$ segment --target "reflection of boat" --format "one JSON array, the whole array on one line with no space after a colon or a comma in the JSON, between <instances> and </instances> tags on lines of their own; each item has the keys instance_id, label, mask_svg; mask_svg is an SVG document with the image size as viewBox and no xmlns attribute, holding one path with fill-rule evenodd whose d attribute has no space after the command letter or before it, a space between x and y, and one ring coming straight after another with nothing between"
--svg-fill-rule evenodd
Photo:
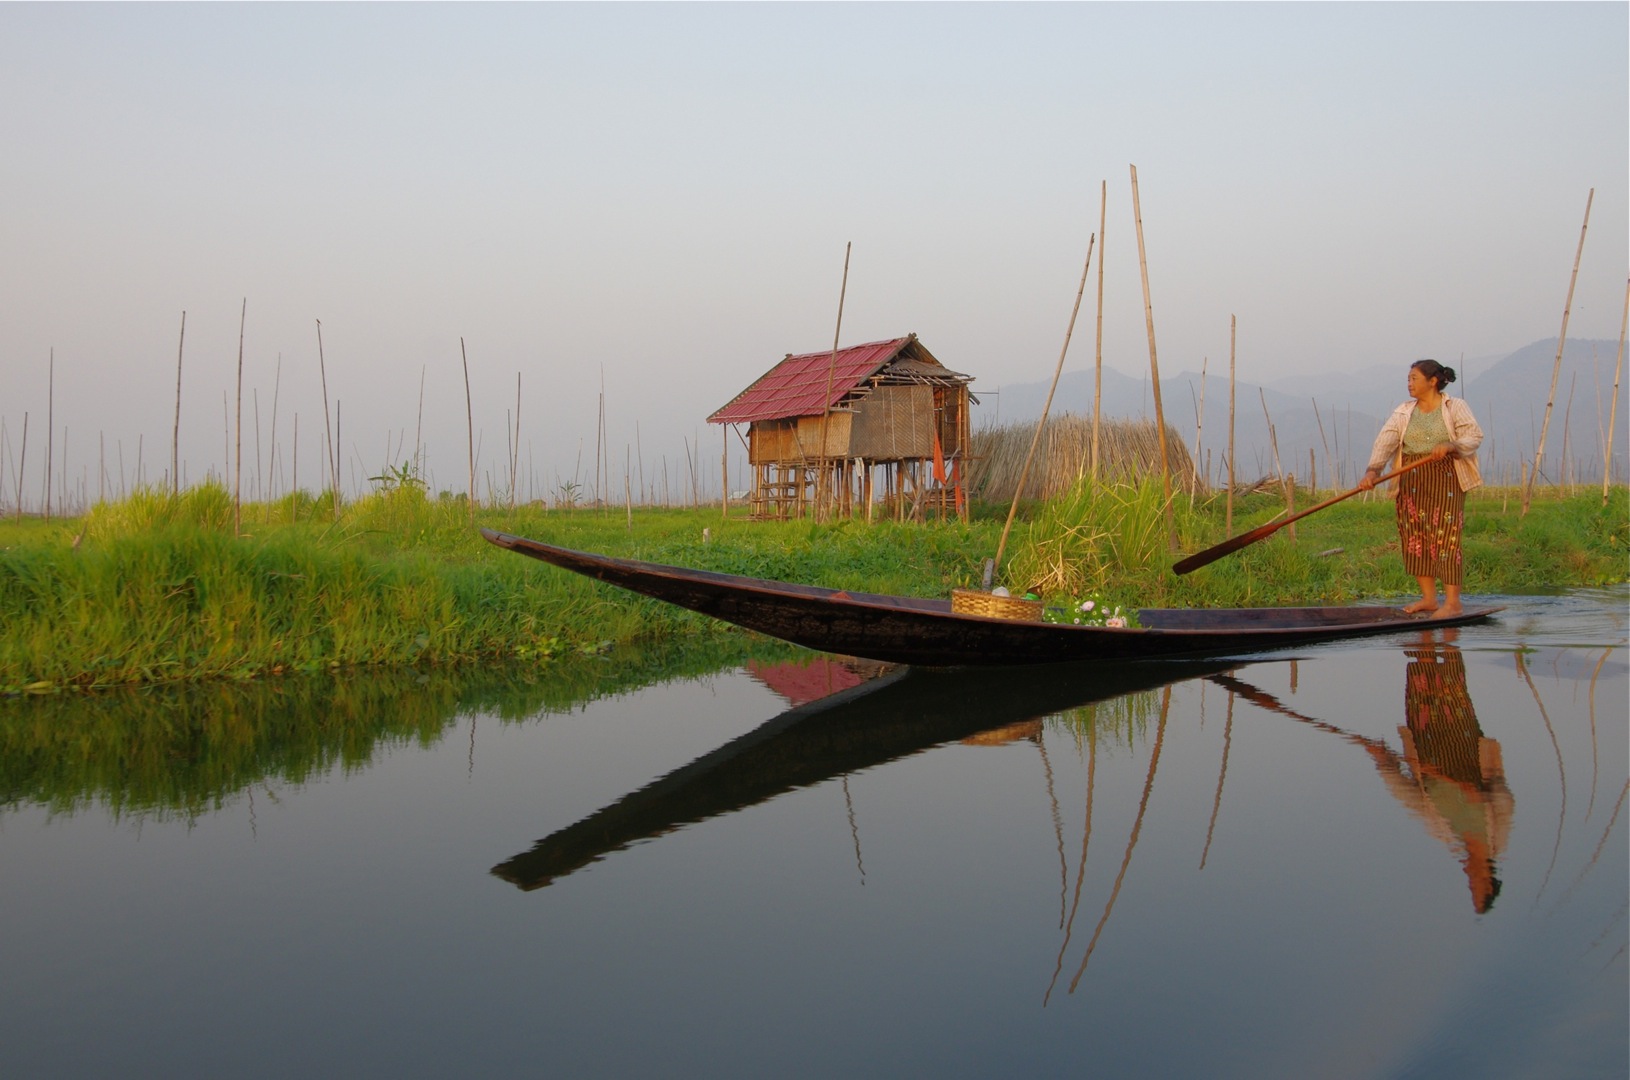
<instances>
[{"instance_id":1,"label":"reflection of boat","mask_svg":"<svg viewBox=\"0 0 1630 1080\"><path fill-rule=\"evenodd\" d=\"M1235 661L1179 661L1113 665L1073 664L1046 670L977 669L937 671L896 668L838 694L791 709L670 774L542 840L531 849L493 868L493 873L527 890L541 887L612 852L716 816L760 803L780 794L996 729L1011 737L1014 725L1070 708L1233 668Z\"/></svg>"},{"instance_id":2,"label":"reflection of boat","mask_svg":"<svg viewBox=\"0 0 1630 1080\"><path fill-rule=\"evenodd\" d=\"M1343 637L1419 628L1423 621L1393 608L1377 606L1222 609L1144 609L1139 612L1140 629L1122 629L1012 620L952 612L949 600L857 593L617 558L575 551L485 529L482 535L493 544L575 572L806 647L892 662L934 666L1027 664L1190 655L1238 654ZM1434 621L1433 626L1459 625L1484 619L1501 608L1467 608L1462 616Z\"/></svg>"}]
</instances>

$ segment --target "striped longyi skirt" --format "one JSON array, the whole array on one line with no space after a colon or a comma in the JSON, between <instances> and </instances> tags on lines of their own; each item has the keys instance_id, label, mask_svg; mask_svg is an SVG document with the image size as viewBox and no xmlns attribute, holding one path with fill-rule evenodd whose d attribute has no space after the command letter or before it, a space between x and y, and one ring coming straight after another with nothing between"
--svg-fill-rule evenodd
<instances>
[{"instance_id":1,"label":"striped longyi skirt","mask_svg":"<svg viewBox=\"0 0 1630 1080\"><path fill-rule=\"evenodd\" d=\"M1421 466L1399 477L1396 504L1396 516L1404 564L1408 574L1417 577L1432 576L1447 586L1460 586L1462 582L1462 537L1465 498L1450 458ZM1402 463L1407 466L1421 457L1405 454Z\"/></svg>"}]
</instances>

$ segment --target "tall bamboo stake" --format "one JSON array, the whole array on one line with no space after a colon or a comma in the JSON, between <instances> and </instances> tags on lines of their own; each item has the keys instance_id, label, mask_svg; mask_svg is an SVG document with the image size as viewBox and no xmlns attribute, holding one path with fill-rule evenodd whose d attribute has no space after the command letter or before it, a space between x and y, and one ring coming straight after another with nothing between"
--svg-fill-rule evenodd
<instances>
[{"instance_id":1,"label":"tall bamboo stake","mask_svg":"<svg viewBox=\"0 0 1630 1080\"><path fill-rule=\"evenodd\" d=\"M1101 186L1100 227L1098 234L1098 255L1099 263L1097 287L1097 309L1095 343L1095 370L1093 420L1091 450L1091 479L1096 484L1099 470L1099 439L1101 408L1102 351L1104 295L1104 243L1107 203L1107 180L1102 180Z\"/></svg>"},{"instance_id":2,"label":"tall bamboo stake","mask_svg":"<svg viewBox=\"0 0 1630 1080\"><path fill-rule=\"evenodd\" d=\"M338 477L333 431L330 421L331 413L326 383L326 369L321 330L321 321L317 318L316 323L319 348L319 357L325 416L325 428L327 444L329 476L331 486L334 490L333 501L334 516L337 521L339 514Z\"/></svg>"},{"instance_id":3,"label":"tall bamboo stake","mask_svg":"<svg viewBox=\"0 0 1630 1080\"><path fill-rule=\"evenodd\" d=\"M829 370L824 399L821 432L821 442L818 459L819 470L816 493L816 515L818 520L825 520L830 514L830 499L824 497L828 485L827 476L829 459L828 434L832 391L835 378L835 365L841 328L841 323L846 295L846 287L852 241L846 243L844 266L840 288L840 296L833 345L829 361Z\"/></svg>"},{"instance_id":4,"label":"tall bamboo stake","mask_svg":"<svg viewBox=\"0 0 1630 1080\"><path fill-rule=\"evenodd\" d=\"M521 372L517 371L517 401L515 413L515 427L514 440L511 455L511 476L510 511L514 513L516 502L516 491L518 487L518 459L520 436L521 395Z\"/></svg>"},{"instance_id":5,"label":"tall bamboo stake","mask_svg":"<svg viewBox=\"0 0 1630 1080\"><path fill-rule=\"evenodd\" d=\"M1228 485L1225 514L1225 534L1233 536L1232 517L1235 481L1235 402L1236 380L1236 316L1231 314L1230 321L1230 357L1228 455L1227 459Z\"/></svg>"},{"instance_id":6,"label":"tall bamboo stake","mask_svg":"<svg viewBox=\"0 0 1630 1080\"><path fill-rule=\"evenodd\" d=\"M26 453L28 418L28 414L25 410L23 421L21 440L21 450L15 473L16 513L16 521L21 522L23 508L22 489L22 481L26 464Z\"/></svg>"},{"instance_id":7,"label":"tall bamboo stake","mask_svg":"<svg viewBox=\"0 0 1630 1080\"><path fill-rule=\"evenodd\" d=\"M1610 414L1607 435L1604 446L1604 470L1602 495L1604 507L1608 500L1614 430L1620 378L1625 350L1626 332L1630 327L1630 279L1627 279L1626 298L1623 317L1621 321L1621 334L1615 368Z\"/></svg>"},{"instance_id":8,"label":"tall bamboo stake","mask_svg":"<svg viewBox=\"0 0 1630 1080\"><path fill-rule=\"evenodd\" d=\"M271 419L270 444L267 464L266 495L269 502L275 495L275 486L273 482L273 473L277 456L277 413L279 401L280 387L281 354L279 351L274 376L274 390Z\"/></svg>"},{"instance_id":9,"label":"tall bamboo stake","mask_svg":"<svg viewBox=\"0 0 1630 1080\"><path fill-rule=\"evenodd\" d=\"M246 317L246 296L240 314L240 339L238 352L236 401L237 401L234 491L234 536L241 535L241 478L242 456L242 416L243 352Z\"/></svg>"},{"instance_id":10,"label":"tall bamboo stake","mask_svg":"<svg viewBox=\"0 0 1630 1080\"><path fill-rule=\"evenodd\" d=\"M471 402L471 396L468 371L467 354L464 340L461 335L460 341L467 405L467 426L469 457L469 516L471 527L474 528L476 491L475 478L475 459L473 429L473 406Z\"/></svg>"},{"instance_id":11,"label":"tall bamboo stake","mask_svg":"<svg viewBox=\"0 0 1630 1080\"><path fill-rule=\"evenodd\" d=\"M48 371L48 405L47 444L45 468L44 517L46 523L50 521L52 505L51 501L54 425L54 346L49 352Z\"/></svg>"},{"instance_id":12,"label":"tall bamboo stake","mask_svg":"<svg viewBox=\"0 0 1630 1080\"><path fill-rule=\"evenodd\" d=\"M1144 300L1151 367L1151 377L1161 460L1163 488L1169 547L1176 549L1176 536L1171 503L1171 477L1163 414L1154 325L1150 292L1136 168L1134 164L1130 168L1141 277Z\"/></svg>"},{"instance_id":13,"label":"tall bamboo stake","mask_svg":"<svg viewBox=\"0 0 1630 1080\"><path fill-rule=\"evenodd\" d=\"M1096 237L1094 233L1089 239L1089 246L1078 291L1067 327L1066 333L1043 410L1030 444L1017 484L991 569L999 568L1020 498L1023 494L1029 470L1046 424L1047 417L1066 356L1090 268Z\"/></svg>"},{"instance_id":14,"label":"tall bamboo stake","mask_svg":"<svg viewBox=\"0 0 1630 1080\"><path fill-rule=\"evenodd\" d=\"M1589 193L1563 314L1556 357L1553 369L1553 375L1533 464L1528 480L1523 489L1523 498L1520 516L1526 516L1529 509L1533 485L1537 482L1563 358L1567 329L1573 296L1595 188L1591 188Z\"/></svg>"},{"instance_id":15,"label":"tall bamboo stake","mask_svg":"<svg viewBox=\"0 0 1630 1080\"><path fill-rule=\"evenodd\" d=\"M178 494L180 482L178 451L182 380L182 361L184 349L184 340L186 312L182 311L178 350L176 394L176 403L172 442L172 494Z\"/></svg>"},{"instance_id":16,"label":"tall bamboo stake","mask_svg":"<svg viewBox=\"0 0 1630 1080\"><path fill-rule=\"evenodd\" d=\"M1204 357L1202 363L1201 386L1197 408L1195 448L1193 455L1192 466L1195 490L1198 491L1200 484L1200 448L1202 436L1208 357Z\"/></svg>"},{"instance_id":17,"label":"tall bamboo stake","mask_svg":"<svg viewBox=\"0 0 1630 1080\"><path fill-rule=\"evenodd\" d=\"M728 448L729 424L721 424L722 444L721 467L721 514L722 520L728 520L728 501L729 497L728 482Z\"/></svg>"},{"instance_id":18,"label":"tall bamboo stake","mask_svg":"<svg viewBox=\"0 0 1630 1080\"><path fill-rule=\"evenodd\" d=\"M414 459L415 475L419 472L422 467L421 463L422 443L422 417L426 366L422 364L415 438L415 450Z\"/></svg>"}]
</instances>

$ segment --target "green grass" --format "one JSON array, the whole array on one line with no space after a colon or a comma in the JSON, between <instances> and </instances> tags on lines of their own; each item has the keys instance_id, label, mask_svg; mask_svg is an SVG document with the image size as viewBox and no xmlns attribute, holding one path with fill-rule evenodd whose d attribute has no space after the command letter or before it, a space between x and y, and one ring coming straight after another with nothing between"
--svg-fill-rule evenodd
<instances>
[{"instance_id":1,"label":"green grass","mask_svg":"<svg viewBox=\"0 0 1630 1080\"><path fill-rule=\"evenodd\" d=\"M747 636L723 624L501 551L478 539L464 501L427 499L417 487L403 486L345 505L336 521L331 503L301 494L243 509L242 536L233 536L230 497L219 487L204 485L176 497L149 489L70 521L0 523L0 693L260 677L359 666L431 668L503 659L539 664L651 642L739 642ZM1337 603L1408 595L1414 586L1397 557L1391 502L1350 500L1299 522L1294 543L1285 531L1185 577L1171 575L1163 500L1155 483L1085 486L1047 504L1026 507L1009 540L1002 578L1010 587L1056 596L1091 594L1124 607ZM711 509L636 509L631 528L623 510L477 509L476 523L566 546L687 566L864 591L935 597L979 580L983 560L994 554L1007 508L980 507L970 523L755 523ZM1604 510L1598 494L1543 498L1525 518L1510 493L1479 491L1468 500L1467 593L1529 591L1627 580L1630 503L1621 487ZM1221 498L1193 505L1182 495L1171 510L1180 548L1191 553L1223 539ZM1235 504L1236 534L1272 518L1278 501L1253 495Z\"/></svg>"}]
</instances>

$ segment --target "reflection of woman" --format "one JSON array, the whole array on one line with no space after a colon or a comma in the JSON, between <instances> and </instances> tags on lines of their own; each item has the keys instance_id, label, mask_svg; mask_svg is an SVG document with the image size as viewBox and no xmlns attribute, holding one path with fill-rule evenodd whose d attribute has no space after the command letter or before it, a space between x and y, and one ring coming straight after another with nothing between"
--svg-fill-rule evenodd
<instances>
[{"instance_id":1,"label":"reflection of woman","mask_svg":"<svg viewBox=\"0 0 1630 1080\"><path fill-rule=\"evenodd\" d=\"M1418 580L1422 598L1407 605L1404 611L1451 617L1461 614L1462 554L1461 544L1465 493L1481 484L1475 455L1484 435L1464 400L1447 397L1442 390L1457 378L1454 370L1427 358L1410 365L1407 386L1411 400L1394 410L1376 439L1368 467L1358 486L1365 490L1371 489L1389 461L1401 453L1403 466L1425 459L1431 462L1398 477L1396 512L1401 548L1406 570ZM1439 606L1436 585L1442 581L1445 602Z\"/></svg>"},{"instance_id":2,"label":"reflection of woman","mask_svg":"<svg viewBox=\"0 0 1630 1080\"><path fill-rule=\"evenodd\" d=\"M1403 756L1387 751L1371 754L1391 792L1439 839L1453 850L1463 863L1475 910L1482 913L1491 906L1501 887L1496 875L1496 860L1503 853L1510 831L1514 801L1504 777L1500 744L1482 734L1467 688L1464 662L1459 650L1450 643L1437 648L1428 640L1408 651L1405 690L1406 725L1399 729L1403 742Z\"/></svg>"}]
</instances>

